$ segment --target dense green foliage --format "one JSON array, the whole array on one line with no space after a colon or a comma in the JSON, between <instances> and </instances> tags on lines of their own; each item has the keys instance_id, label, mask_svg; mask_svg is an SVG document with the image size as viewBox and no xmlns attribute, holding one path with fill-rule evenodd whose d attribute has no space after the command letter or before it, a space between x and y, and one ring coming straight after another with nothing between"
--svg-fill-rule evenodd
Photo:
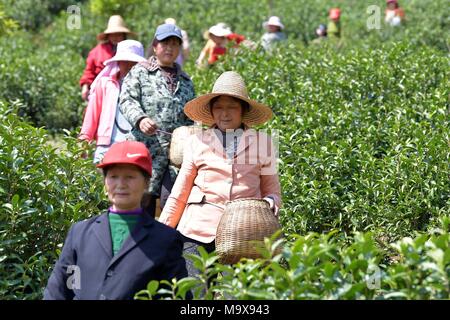
<instances>
[{"instance_id":1,"label":"dense green foliage","mask_svg":"<svg viewBox=\"0 0 450 320\"><path fill-rule=\"evenodd\" d=\"M407 18L407 25L394 29L385 26L381 15L381 30L367 30L367 3L358 0L338 1L279 1L164 1L158 0L145 2L100 0L81 2L81 29L66 29L68 1L45 1L33 11L31 1L22 0L5 7L5 17L16 19L22 29L0 37L0 298L38 299L71 223L98 213L105 205L101 180L90 161L80 158L85 149L74 140L84 107L78 85L87 53L95 44L95 35L104 29L109 15L123 9L125 21L146 47L150 42L156 26L169 16L176 18L180 26L188 31L192 47L191 57L185 68L192 78L198 95L209 92L217 76L225 70L236 70L245 78L251 97L272 106L275 118L262 128L275 134L279 148L279 169L284 201L280 220L287 239L282 255L271 259L267 248L265 261L242 261L233 268L216 264L213 256L192 257L206 275L199 281L188 279L174 284L173 298L182 297L186 290L204 285L207 274L223 273L209 291L208 298L333 299L449 298L450 257L448 228L450 211L449 152L449 34L450 26L446 0L413 0L403 3ZM204 42L202 32L220 20L229 23L235 31L257 42L263 32L261 24L271 14L280 15L290 41L269 56L260 49L235 51L212 68L199 70L193 64ZM343 39L338 43L311 44L315 27L327 20L327 9L332 6L342 7ZM63 148L56 150L49 142L49 132L60 132L67 129ZM381 286L371 290L367 284L374 268L381 271ZM138 297L145 298L158 292L158 284L153 283ZM376 0L372 4L379 4L383 16L384 0Z\"/></svg>"},{"instance_id":2,"label":"dense green foliage","mask_svg":"<svg viewBox=\"0 0 450 320\"><path fill-rule=\"evenodd\" d=\"M450 242L449 225L450 221L448 217L442 220L442 228L436 229L433 235L421 235L414 238L407 237L391 245L391 257L395 262L385 263L386 258L380 250L370 233L357 233L346 241L352 242L348 245L344 245L341 239L336 239L336 232L320 235L313 233L303 236L295 236L290 243L285 244L282 253L271 258L276 247L281 244L277 242L266 241L266 247L261 250L264 258L256 260L244 259L232 266L217 264L217 256L202 251L200 256L190 256L201 273L199 279L189 278L171 282L165 281L161 283L172 289L160 288L157 281L150 282L147 289L137 293L136 298L144 300L151 299L157 293L163 295L170 299L184 299L187 291L191 290L195 299L367 299L450 299ZM215 279L207 285L210 278Z\"/></svg>"}]
</instances>

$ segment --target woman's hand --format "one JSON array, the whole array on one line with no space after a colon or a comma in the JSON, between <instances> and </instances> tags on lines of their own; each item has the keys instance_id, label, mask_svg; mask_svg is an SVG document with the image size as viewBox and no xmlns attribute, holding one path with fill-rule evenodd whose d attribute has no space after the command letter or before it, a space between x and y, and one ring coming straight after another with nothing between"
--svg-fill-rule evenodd
<instances>
[{"instance_id":1,"label":"woman's hand","mask_svg":"<svg viewBox=\"0 0 450 320\"><path fill-rule=\"evenodd\" d=\"M278 211L275 205L275 202L273 198L269 197L264 197L263 199L270 204L269 205L270 208L273 212L275 216L278 216Z\"/></svg>"},{"instance_id":2,"label":"woman's hand","mask_svg":"<svg viewBox=\"0 0 450 320\"><path fill-rule=\"evenodd\" d=\"M155 132L158 128L157 124L151 119L147 117L145 118L143 118L139 123L139 128L144 134L151 135L155 133Z\"/></svg>"}]
</instances>

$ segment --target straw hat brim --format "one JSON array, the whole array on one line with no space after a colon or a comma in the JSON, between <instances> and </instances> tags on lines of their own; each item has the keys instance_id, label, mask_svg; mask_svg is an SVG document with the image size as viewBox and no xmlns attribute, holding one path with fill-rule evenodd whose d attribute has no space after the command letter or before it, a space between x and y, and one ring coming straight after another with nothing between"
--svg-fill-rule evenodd
<instances>
[{"instance_id":1,"label":"straw hat brim","mask_svg":"<svg viewBox=\"0 0 450 320\"><path fill-rule=\"evenodd\" d=\"M101 41L105 41L107 37L108 34L119 33L125 33L134 36L136 36L136 33L130 31L128 28L124 27L115 27L114 29L106 30L103 32L98 34L97 36L97 40Z\"/></svg>"},{"instance_id":2,"label":"straw hat brim","mask_svg":"<svg viewBox=\"0 0 450 320\"><path fill-rule=\"evenodd\" d=\"M249 127L262 124L271 119L273 115L271 108L263 104L248 98L235 94L215 92L203 95L192 100L187 103L184 108L184 111L187 116L194 121L210 126L214 124L215 122L210 111L209 102L215 97L224 95L240 99L247 102L250 106L250 110L243 115L242 122Z\"/></svg>"}]
</instances>

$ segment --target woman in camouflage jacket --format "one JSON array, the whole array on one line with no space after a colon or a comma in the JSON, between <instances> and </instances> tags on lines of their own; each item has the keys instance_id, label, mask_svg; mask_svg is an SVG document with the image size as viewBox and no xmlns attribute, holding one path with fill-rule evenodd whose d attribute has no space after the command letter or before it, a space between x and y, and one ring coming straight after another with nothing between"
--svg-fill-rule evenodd
<instances>
[{"instance_id":1,"label":"woman in camouflage jacket","mask_svg":"<svg viewBox=\"0 0 450 320\"><path fill-rule=\"evenodd\" d=\"M153 42L154 56L150 57L148 61L140 63L133 67L124 80L119 102L120 110L133 127L128 138L142 142L148 147L152 156L153 166L149 192L151 196L150 213L154 215L156 198L160 196L163 183L169 193L175 177L173 168L169 169L169 160L168 155L171 138L170 133L177 127L194 124L183 112L184 105L195 97L194 87L190 78L175 61L178 55L182 41L181 31L176 25L164 24L157 28ZM163 200L160 207L164 205Z\"/></svg>"}]
</instances>

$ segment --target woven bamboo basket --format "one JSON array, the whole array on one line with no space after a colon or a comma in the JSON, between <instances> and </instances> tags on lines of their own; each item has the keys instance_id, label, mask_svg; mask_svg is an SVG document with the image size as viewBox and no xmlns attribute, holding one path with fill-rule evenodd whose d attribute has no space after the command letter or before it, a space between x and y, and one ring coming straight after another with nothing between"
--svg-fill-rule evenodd
<instances>
[{"instance_id":1,"label":"woven bamboo basket","mask_svg":"<svg viewBox=\"0 0 450 320\"><path fill-rule=\"evenodd\" d=\"M263 244L264 237L271 237L277 230L281 229L280 225L266 201L261 199L241 199L228 202L225 207L225 211L218 225L216 236L216 252L219 257L219 261L224 264L233 264L237 262L242 258L251 258L255 259L261 257L260 253L258 252L257 247Z\"/></svg>"},{"instance_id":2,"label":"woven bamboo basket","mask_svg":"<svg viewBox=\"0 0 450 320\"><path fill-rule=\"evenodd\" d=\"M183 160L183 155L184 145L185 141L190 135L198 133L202 131L202 127L194 125L192 126L182 126L175 129L172 133L169 154L169 158L172 164L177 167L180 168Z\"/></svg>"}]
</instances>

